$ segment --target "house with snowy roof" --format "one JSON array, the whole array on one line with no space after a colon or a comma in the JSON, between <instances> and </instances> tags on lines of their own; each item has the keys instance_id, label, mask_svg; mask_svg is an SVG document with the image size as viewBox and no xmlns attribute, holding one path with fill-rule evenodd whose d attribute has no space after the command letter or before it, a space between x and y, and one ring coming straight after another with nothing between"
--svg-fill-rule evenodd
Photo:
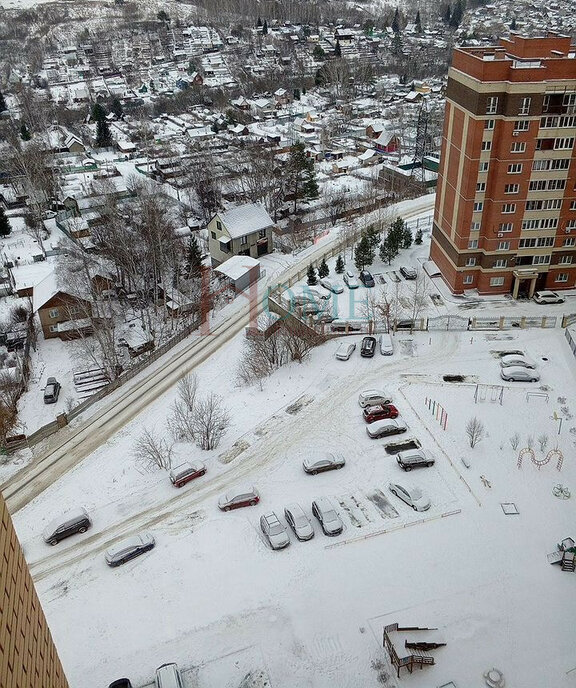
<instances>
[{"instance_id":1,"label":"house with snowy roof","mask_svg":"<svg viewBox=\"0 0 576 688\"><path fill-rule=\"evenodd\" d=\"M218 213L211 219L207 226L209 237L209 249L213 267L217 266L233 256L249 256L255 258L273 251L273 239L272 235L274 223L262 204L255 203L241 205L226 211Z\"/></svg>"},{"instance_id":2,"label":"house with snowy roof","mask_svg":"<svg viewBox=\"0 0 576 688\"><path fill-rule=\"evenodd\" d=\"M52 270L48 275L34 286L32 296L33 312L38 314L45 339L58 337L65 340L78 338L93 331L92 320L92 310L91 303L87 300L71 294L59 286L56 273Z\"/></svg>"}]
</instances>

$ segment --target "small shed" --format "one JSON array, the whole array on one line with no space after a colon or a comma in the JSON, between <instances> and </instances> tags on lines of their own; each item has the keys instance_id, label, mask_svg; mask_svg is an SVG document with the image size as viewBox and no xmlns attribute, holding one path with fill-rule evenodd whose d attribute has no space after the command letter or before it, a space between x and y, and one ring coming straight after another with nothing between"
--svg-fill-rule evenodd
<instances>
[{"instance_id":1,"label":"small shed","mask_svg":"<svg viewBox=\"0 0 576 688\"><path fill-rule=\"evenodd\" d=\"M230 282L230 285L236 293L242 292L259 279L260 275L260 261L249 256L243 255L237 255L225 261L215 268L215 272L224 277Z\"/></svg>"}]
</instances>

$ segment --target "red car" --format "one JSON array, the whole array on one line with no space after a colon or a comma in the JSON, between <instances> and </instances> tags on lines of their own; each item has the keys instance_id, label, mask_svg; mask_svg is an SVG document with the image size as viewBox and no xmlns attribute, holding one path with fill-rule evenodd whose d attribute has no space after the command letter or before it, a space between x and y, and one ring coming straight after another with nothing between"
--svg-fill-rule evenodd
<instances>
[{"instance_id":1,"label":"red car","mask_svg":"<svg viewBox=\"0 0 576 688\"><path fill-rule=\"evenodd\" d=\"M363 412L364 419L366 423L371 423L380 420L398 417L399 413L398 409L393 405L378 405L374 406L370 406L364 409Z\"/></svg>"}]
</instances>

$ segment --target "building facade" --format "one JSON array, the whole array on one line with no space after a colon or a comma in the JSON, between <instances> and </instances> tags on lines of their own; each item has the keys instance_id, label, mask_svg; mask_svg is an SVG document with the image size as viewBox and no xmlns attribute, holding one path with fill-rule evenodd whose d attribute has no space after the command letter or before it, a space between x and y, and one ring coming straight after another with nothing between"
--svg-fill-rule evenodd
<instances>
[{"instance_id":1,"label":"building facade","mask_svg":"<svg viewBox=\"0 0 576 688\"><path fill-rule=\"evenodd\" d=\"M456 49L448 76L445 117L430 257L437 265L446 283L455 294L472 288L483 294L511 293L515 296L531 296L535 290L573 288L576 283L576 48L569 37L553 34L538 38L523 38L514 34L495 47L467 47Z\"/></svg>"},{"instance_id":2,"label":"building facade","mask_svg":"<svg viewBox=\"0 0 576 688\"><path fill-rule=\"evenodd\" d=\"M2 599L0 606L0 686L8 688L69 688L55 647L19 542L16 535L9 513L3 498L0 493L0 588Z\"/></svg>"},{"instance_id":3,"label":"building facade","mask_svg":"<svg viewBox=\"0 0 576 688\"><path fill-rule=\"evenodd\" d=\"M238 206L230 210L216 214L210 221L207 226L209 237L209 250L213 267L216 267L233 256L248 256L256 258L273 251L273 233L274 223L265 209L260 203Z\"/></svg>"}]
</instances>

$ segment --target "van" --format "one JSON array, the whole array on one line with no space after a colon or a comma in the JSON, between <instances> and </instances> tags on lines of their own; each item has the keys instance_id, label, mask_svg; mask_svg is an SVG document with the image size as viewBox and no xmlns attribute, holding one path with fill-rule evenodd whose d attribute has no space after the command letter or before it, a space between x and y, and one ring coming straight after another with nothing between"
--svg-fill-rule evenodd
<instances>
[{"instance_id":1,"label":"van","mask_svg":"<svg viewBox=\"0 0 576 688\"><path fill-rule=\"evenodd\" d=\"M54 520L43 530L43 538L45 542L51 545L56 545L59 541L68 537L76 533L84 533L92 524L87 512L83 507L69 512Z\"/></svg>"},{"instance_id":2,"label":"van","mask_svg":"<svg viewBox=\"0 0 576 688\"><path fill-rule=\"evenodd\" d=\"M172 484L176 487L181 487L192 480L205 474L206 472L206 467L204 463L200 461L196 461L194 462L185 462L173 468L169 474Z\"/></svg>"},{"instance_id":3,"label":"van","mask_svg":"<svg viewBox=\"0 0 576 688\"><path fill-rule=\"evenodd\" d=\"M156 673L155 684L156 688L183 688L183 684L178 666L176 663L168 663L162 665L156 669Z\"/></svg>"}]
</instances>

